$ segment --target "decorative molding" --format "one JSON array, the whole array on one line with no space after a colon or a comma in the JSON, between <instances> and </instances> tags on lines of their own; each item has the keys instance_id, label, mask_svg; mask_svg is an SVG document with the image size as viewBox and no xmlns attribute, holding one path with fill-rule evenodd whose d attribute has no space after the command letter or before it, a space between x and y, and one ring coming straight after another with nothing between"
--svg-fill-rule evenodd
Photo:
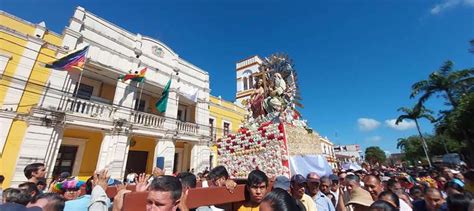
<instances>
[{"instance_id":1,"label":"decorative molding","mask_svg":"<svg viewBox=\"0 0 474 211\"><path fill-rule=\"evenodd\" d=\"M244 69L257 64L258 65L259 64L256 60L256 62L251 63L247 65L237 68L236 71L240 71Z\"/></svg>"},{"instance_id":2,"label":"decorative molding","mask_svg":"<svg viewBox=\"0 0 474 211\"><path fill-rule=\"evenodd\" d=\"M73 30L68 27L66 27L64 31L65 36L66 35L70 35L75 38L78 39L82 37L82 34L79 32Z\"/></svg>"},{"instance_id":3,"label":"decorative molding","mask_svg":"<svg viewBox=\"0 0 474 211\"><path fill-rule=\"evenodd\" d=\"M154 45L153 47L152 45L152 50L151 50L153 55L157 55L155 56L162 58L164 57L164 53L163 49L156 45Z\"/></svg>"},{"instance_id":4,"label":"decorative molding","mask_svg":"<svg viewBox=\"0 0 474 211\"><path fill-rule=\"evenodd\" d=\"M13 15L2 10L0 10L0 15L4 15L15 20L31 26L34 27L38 27L39 25L40 24L35 24L20 18ZM58 33L48 30L48 32L56 36L60 37L60 35Z\"/></svg>"},{"instance_id":5,"label":"decorative molding","mask_svg":"<svg viewBox=\"0 0 474 211\"><path fill-rule=\"evenodd\" d=\"M42 45L46 42L40 38L23 33L7 27L2 25L0 25L0 32L4 32L10 35L29 41ZM23 46L21 47L25 47L27 46Z\"/></svg>"}]
</instances>

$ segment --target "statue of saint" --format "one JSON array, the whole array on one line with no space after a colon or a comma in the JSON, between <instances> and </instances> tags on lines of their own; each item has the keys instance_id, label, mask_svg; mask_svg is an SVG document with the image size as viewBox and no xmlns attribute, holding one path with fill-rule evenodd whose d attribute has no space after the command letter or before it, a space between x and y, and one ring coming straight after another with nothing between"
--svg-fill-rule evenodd
<instances>
[{"instance_id":1,"label":"statue of saint","mask_svg":"<svg viewBox=\"0 0 474 211\"><path fill-rule=\"evenodd\" d=\"M260 78L257 82L257 86L255 90L250 97L250 110L251 108L253 118L255 119L261 116L265 115L265 111L263 107L263 103L265 96L265 91L263 86L263 82Z\"/></svg>"},{"instance_id":2,"label":"statue of saint","mask_svg":"<svg viewBox=\"0 0 474 211\"><path fill-rule=\"evenodd\" d=\"M284 103L283 95L286 89L286 83L285 81L279 73L274 74L274 79L273 86L270 90L269 95L264 101L264 108L268 114L276 111L281 111Z\"/></svg>"}]
</instances>

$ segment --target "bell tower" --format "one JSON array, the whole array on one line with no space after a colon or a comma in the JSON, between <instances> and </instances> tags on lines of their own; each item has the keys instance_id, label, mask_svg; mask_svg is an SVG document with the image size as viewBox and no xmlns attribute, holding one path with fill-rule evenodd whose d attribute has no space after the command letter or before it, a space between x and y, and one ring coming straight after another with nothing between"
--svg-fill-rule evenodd
<instances>
[{"instance_id":1,"label":"bell tower","mask_svg":"<svg viewBox=\"0 0 474 211\"><path fill-rule=\"evenodd\" d=\"M259 56L255 55L242 60L236 63L236 88L237 86L236 95L236 103L242 106L242 101L249 98L253 91L256 83L252 75L253 74L259 72L259 68L262 63L262 59Z\"/></svg>"}]
</instances>

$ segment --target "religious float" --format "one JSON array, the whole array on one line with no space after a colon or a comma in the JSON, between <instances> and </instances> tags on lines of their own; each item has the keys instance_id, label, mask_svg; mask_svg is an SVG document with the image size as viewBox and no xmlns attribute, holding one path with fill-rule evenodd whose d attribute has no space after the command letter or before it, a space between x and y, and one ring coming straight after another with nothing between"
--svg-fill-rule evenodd
<instances>
[{"instance_id":1,"label":"religious float","mask_svg":"<svg viewBox=\"0 0 474 211\"><path fill-rule=\"evenodd\" d=\"M303 174L312 171L316 171L323 175L328 174L331 170L324 156L321 156L320 136L307 126L306 120L302 119L296 108L301 106L296 74L292 60L283 54L275 54L264 59L257 73L253 74L256 86L249 99L244 100L242 104L247 107L249 113L241 129L236 134L230 134L216 141L218 156L218 164L226 167L232 178L246 178L250 171L257 169L261 170L271 177L280 175L284 175L288 177L296 172Z\"/></svg>"}]
</instances>

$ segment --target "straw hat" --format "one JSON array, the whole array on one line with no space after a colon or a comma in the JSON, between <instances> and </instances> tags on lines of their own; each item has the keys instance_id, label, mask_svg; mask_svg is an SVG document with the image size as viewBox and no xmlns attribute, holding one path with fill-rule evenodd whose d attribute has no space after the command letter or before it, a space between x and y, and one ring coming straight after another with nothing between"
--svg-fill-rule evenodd
<instances>
[{"instance_id":1,"label":"straw hat","mask_svg":"<svg viewBox=\"0 0 474 211\"><path fill-rule=\"evenodd\" d=\"M357 204L362 205L368 207L374 202L369 192L359 187L357 188L352 190L351 195L350 201L348 202L347 202L346 206L352 204Z\"/></svg>"}]
</instances>

